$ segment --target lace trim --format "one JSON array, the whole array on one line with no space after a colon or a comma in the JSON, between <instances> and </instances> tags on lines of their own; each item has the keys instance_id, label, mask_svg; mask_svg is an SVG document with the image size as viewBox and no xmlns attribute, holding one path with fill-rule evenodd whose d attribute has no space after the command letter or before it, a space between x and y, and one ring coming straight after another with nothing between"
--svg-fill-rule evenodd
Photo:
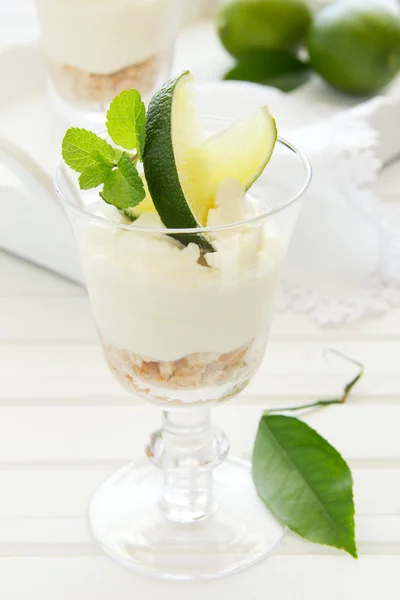
<instances>
[{"instance_id":1,"label":"lace trim","mask_svg":"<svg viewBox=\"0 0 400 600\"><path fill-rule=\"evenodd\" d=\"M378 196L372 191L371 186L377 179L382 164L376 155L376 148L379 142L379 134L364 121L354 116L341 114L327 121L302 131L295 132L291 135L310 157L314 170L314 180L309 192L315 198L316 194L327 194L338 202L345 202L359 216L360 220L367 223L376 231L379 241L379 255L377 259L377 269L366 286L350 293L333 295L312 289L306 279L300 284L284 277L277 298L277 310L309 314L312 319L322 326L343 324L368 316L380 315L400 305L400 229L392 226L389 212Z\"/></svg>"}]
</instances>

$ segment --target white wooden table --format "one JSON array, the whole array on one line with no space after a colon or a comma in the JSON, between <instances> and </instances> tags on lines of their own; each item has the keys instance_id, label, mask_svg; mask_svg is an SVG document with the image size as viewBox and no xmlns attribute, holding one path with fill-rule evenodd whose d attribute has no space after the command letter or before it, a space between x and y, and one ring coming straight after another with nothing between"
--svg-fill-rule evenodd
<instances>
[{"instance_id":1,"label":"white wooden table","mask_svg":"<svg viewBox=\"0 0 400 600\"><path fill-rule=\"evenodd\" d=\"M214 419L228 432L235 454L249 455L261 411L266 407L300 403L339 393L354 371L340 360L325 361L322 356L324 347L333 347L355 357L366 365L366 374L347 405L315 413L307 419L341 451L353 469L357 510L358 562L334 550L312 545L289 535L270 559L239 575L206 584L176 584L153 581L125 571L103 556L91 538L85 517L91 493L111 471L140 454L149 432L158 424L158 411L125 393L106 370L98 345L85 290L10 256L0 252L0 600L151 600L162 597L168 600L228 599L233 600L377 600L400 600L400 311L341 330L316 328L306 317L279 314L275 319L269 348L260 373L242 397L215 411ZM11 14L9 22L2 20L0 32L33 32L28 16L20 21L11 10L14 5L0 0L0 14ZM380 185L386 196L400 203L400 163L387 171Z\"/></svg>"},{"instance_id":2,"label":"white wooden table","mask_svg":"<svg viewBox=\"0 0 400 600\"><path fill-rule=\"evenodd\" d=\"M365 362L366 373L349 404L313 414L308 420L342 452L354 470L357 511L357 533L360 558L358 562L338 552L306 543L289 535L278 548L274 556L257 567L236 576L208 584L192 585L159 583L124 571L103 557L91 539L86 522L86 511L92 490L114 469L141 453L148 434L158 424L158 411L128 396L106 370L97 342L85 290L5 254L0 254L0 596L2 600L48 599L69 600L152 599L160 596L196 600L206 597L239 600L285 599L330 600L348 598L397 600L400 596L400 435L400 312L344 330L319 330L305 318L277 315L263 369L242 397L215 411L215 421L224 426L232 442L233 452L248 455L262 408L306 401L338 393L352 370L339 360L328 364L322 357L322 349L330 345Z\"/></svg>"}]
</instances>

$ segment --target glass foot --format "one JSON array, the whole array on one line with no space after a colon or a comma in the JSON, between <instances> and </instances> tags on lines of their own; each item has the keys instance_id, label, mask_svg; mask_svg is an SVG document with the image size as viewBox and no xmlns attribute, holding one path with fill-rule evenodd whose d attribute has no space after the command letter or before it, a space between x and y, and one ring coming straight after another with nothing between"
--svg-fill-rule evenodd
<instances>
[{"instance_id":1,"label":"glass foot","mask_svg":"<svg viewBox=\"0 0 400 600\"><path fill-rule=\"evenodd\" d=\"M213 471L215 505L210 515L205 518L189 523L178 523L166 518L159 502L163 492L163 472L145 461L129 464L111 476L94 494L90 509L90 524L94 536L104 551L122 566L146 575L167 579L192 581L210 579L236 572L253 564L267 555L283 536L285 529L268 511L258 497L253 484L249 462L231 458Z\"/></svg>"}]
</instances>

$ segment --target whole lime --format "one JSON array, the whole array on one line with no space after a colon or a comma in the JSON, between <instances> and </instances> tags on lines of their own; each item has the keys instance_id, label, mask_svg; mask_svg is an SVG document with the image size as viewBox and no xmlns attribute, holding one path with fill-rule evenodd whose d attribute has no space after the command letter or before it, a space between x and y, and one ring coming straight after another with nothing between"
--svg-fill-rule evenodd
<instances>
[{"instance_id":1,"label":"whole lime","mask_svg":"<svg viewBox=\"0 0 400 600\"><path fill-rule=\"evenodd\" d=\"M333 87L350 94L363 95L376 93L391 81L400 68L400 11L394 2L380 0L358 1L340 0L323 9L317 16L309 32L308 39L308 49L312 67Z\"/></svg>"},{"instance_id":2,"label":"whole lime","mask_svg":"<svg viewBox=\"0 0 400 600\"><path fill-rule=\"evenodd\" d=\"M254 50L287 50L306 38L308 29L311 23L311 14L304 0L223 0L218 13L218 31L222 43L228 52L237 57L244 53Z\"/></svg>"}]
</instances>

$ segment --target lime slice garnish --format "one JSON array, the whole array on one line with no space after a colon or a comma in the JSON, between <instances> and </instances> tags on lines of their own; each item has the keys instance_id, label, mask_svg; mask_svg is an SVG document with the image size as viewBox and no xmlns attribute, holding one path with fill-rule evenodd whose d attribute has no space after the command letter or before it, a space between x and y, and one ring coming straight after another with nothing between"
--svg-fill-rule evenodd
<instances>
[{"instance_id":1,"label":"lime slice garnish","mask_svg":"<svg viewBox=\"0 0 400 600\"><path fill-rule=\"evenodd\" d=\"M275 121L270 114L267 106L263 106L254 113L235 122L226 129L208 139L202 146L213 166L213 176L216 184L227 178L237 179L248 190L260 175L271 158L277 138L277 131Z\"/></svg>"},{"instance_id":2,"label":"lime slice garnish","mask_svg":"<svg viewBox=\"0 0 400 600\"><path fill-rule=\"evenodd\" d=\"M166 227L184 229L206 226L208 212L214 205L218 185L224 178L236 178L248 189L261 173L271 157L277 137L276 124L265 106L249 117L240 120L207 140L201 126L200 117L196 108L194 88L190 72L185 72L178 78L167 82L153 98L148 109L146 128L146 142L143 159L146 181L155 207ZM177 236L184 244L194 241L205 249L211 250L212 246L205 236L196 233L192 236Z\"/></svg>"}]
</instances>

